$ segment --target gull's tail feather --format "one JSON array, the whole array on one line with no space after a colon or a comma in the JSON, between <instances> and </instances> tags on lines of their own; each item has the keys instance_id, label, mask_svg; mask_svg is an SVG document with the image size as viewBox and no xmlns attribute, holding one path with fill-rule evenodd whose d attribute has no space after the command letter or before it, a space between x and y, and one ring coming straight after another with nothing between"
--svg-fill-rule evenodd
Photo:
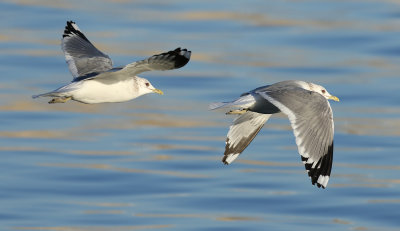
<instances>
[{"instance_id":1,"label":"gull's tail feather","mask_svg":"<svg viewBox=\"0 0 400 231\"><path fill-rule=\"evenodd\" d=\"M36 95L33 95L32 98L45 97L67 97L71 96L71 92L79 88L82 83L80 82L73 82L69 84L68 84L50 92L45 93Z\"/></svg>"},{"instance_id":2,"label":"gull's tail feather","mask_svg":"<svg viewBox=\"0 0 400 231\"><path fill-rule=\"evenodd\" d=\"M32 95L32 97L33 99L41 97L53 97L56 95L54 93L56 92L47 92L49 93L45 93L36 95Z\"/></svg>"},{"instance_id":3,"label":"gull's tail feather","mask_svg":"<svg viewBox=\"0 0 400 231\"><path fill-rule=\"evenodd\" d=\"M62 88L49 92L45 93L36 95L33 95L32 98L46 97L62 97L69 96L68 92L69 91Z\"/></svg>"},{"instance_id":4,"label":"gull's tail feather","mask_svg":"<svg viewBox=\"0 0 400 231\"><path fill-rule=\"evenodd\" d=\"M211 103L209 106L209 110L213 110L221 108L229 105L231 102L214 102L216 103Z\"/></svg>"},{"instance_id":5,"label":"gull's tail feather","mask_svg":"<svg viewBox=\"0 0 400 231\"><path fill-rule=\"evenodd\" d=\"M247 108L254 104L255 103L255 99L254 98L251 94L247 94L240 97L234 101L228 102L220 102L212 103L209 105L209 109L212 110L229 107L236 107L243 108Z\"/></svg>"}]
</instances>

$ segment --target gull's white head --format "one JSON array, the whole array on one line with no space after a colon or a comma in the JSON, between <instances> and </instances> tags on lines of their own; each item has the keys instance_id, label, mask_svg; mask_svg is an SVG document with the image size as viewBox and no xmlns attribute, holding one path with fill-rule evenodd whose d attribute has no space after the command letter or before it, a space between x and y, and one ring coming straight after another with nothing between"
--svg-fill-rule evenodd
<instances>
[{"instance_id":1,"label":"gull's white head","mask_svg":"<svg viewBox=\"0 0 400 231\"><path fill-rule=\"evenodd\" d=\"M335 101L339 101L339 98L330 94L324 87L313 83L308 83L309 87L309 90L312 91L316 92L320 94L325 97L325 98L329 100L330 99Z\"/></svg>"},{"instance_id":2,"label":"gull's white head","mask_svg":"<svg viewBox=\"0 0 400 231\"><path fill-rule=\"evenodd\" d=\"M155 88L147 79L139 77L136 76L136 79L135 84L137 84L137 89L139 93L139 95L142 95L150 93L156 93L162 95L163 95L163 92L160 90Z\"/></svg>"}]
</instances>

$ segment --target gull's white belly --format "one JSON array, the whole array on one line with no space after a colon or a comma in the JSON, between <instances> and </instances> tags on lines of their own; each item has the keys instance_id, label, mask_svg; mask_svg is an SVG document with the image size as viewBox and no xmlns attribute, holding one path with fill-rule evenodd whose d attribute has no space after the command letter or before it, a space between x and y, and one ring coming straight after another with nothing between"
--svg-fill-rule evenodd
<instances>
[{"instance_id":1,"label":"gull's white belly","mask_svg":"<svg viewBox=\"0 0 400 231\"><path fill-rule=\"evenodd\" d=\"M82 82L82 85L77 89L72 92L72 96L73 100L79 101L79 102L91 104L95 103L116 102L122 102L130 100L137 97L137 94L134 93L132 85L130 81L122 81L111 84L105 84L101 82L93 80L87 80Z\"/></svg>"}]
</instances>

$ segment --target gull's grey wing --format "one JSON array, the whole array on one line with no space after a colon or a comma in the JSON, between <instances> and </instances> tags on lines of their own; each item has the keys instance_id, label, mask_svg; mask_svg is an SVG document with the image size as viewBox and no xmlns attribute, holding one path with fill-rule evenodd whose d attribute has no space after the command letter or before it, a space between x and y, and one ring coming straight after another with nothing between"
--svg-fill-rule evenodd
<instances>
[{"instance_id":1,"label":"gull's grey wing","mask_svg":"<svg viewBox=\"0 0 400 231\"><path fill-rule=\"evenodd\" d=\"M225 151L222 163L229 164L235 160L239 155L251 142L255 137L266 122L270 118L271 114L262 114L248 111L236 118L233 122L227 135Z\"/></svg>"},{"instance_id":2,"label":"gull's grey wing","mask_svg":"<svg viewBox=\"0 0 400 231\"><path fill-rule=\"evenodd\" d=\"M72 21L68 21L66 26L64 32L62 40L62 49L64 53L67 64L68 62L69 69L72 74L74 78L96 72L99 73L107 71L112 68L112 61L109 56L103 53L94 46L86 37L80 30L76 24Z\"/></svg>"},{"instance_id":3,"label":"gull's grey wing","mask_svg":"<svg viewBox=\"0 0 400 231\"><path fill-rule=\"evenodd\" d=\"M291 87L286 89L281 87L274 89L272 84L271 88L258 91L258 93L277 107L288 116L292 126L300 155L307 171L312 180L312 184L316 183L318 187L326 188L331 171L333 156L333 147L334 125L332 111L329 102L321 95L315 92L305 90L301 88Z\"/></svg>"},{"instance_id":4,"label":"gull's grey wing","mask_svg":"<svg viewBox=\"0 0 400 231\"><path fill-rule=\"evenodd\" d=\"M155 55L143 60L132 63L125 66L120 72L127 72L130 76L134 76L142 72L155 70L160 71L176 69L180 68L186 65L190 61L191 52L186 49L176 48L175 50Z\"/></svg>"}]
</instances>

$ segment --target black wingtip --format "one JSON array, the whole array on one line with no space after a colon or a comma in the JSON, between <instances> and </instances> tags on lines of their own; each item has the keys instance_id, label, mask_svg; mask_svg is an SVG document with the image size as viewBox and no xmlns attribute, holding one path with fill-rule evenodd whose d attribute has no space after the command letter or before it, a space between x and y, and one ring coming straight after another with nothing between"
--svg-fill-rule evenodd
<instances>
[{"instance_id":1,"label":"black wingtip","mask_svg":"<svg viewBox=\"0 0 400 231\"><path fill-rule=\"evenodd\" d=\"M171 53L176 56L175 61L174 67L176 68L180 68L184 66L189 62L191 55L191 51L190 51L186 49L182 49L179 47L172 51L168 52L168 53L172 52Z\"/></svg>"},{"instance_id":2,"label":"black wingtip","mask_svg":"<svg viewBox=\"0 0 400 231\"><path fill-rule=\"evenodd\" d=\"M314 163L307 163L308 158L301 156L302 161L305 162L305 167L308 173L308 175L311 179L312 184L317 186L319 188L323 187L321 188L325 189L325 186L319 183L318 182L319 177L322 176L329 177L331 173L333 158L333 152L334 146L333 141L332 143L328 148L327 153L320 158L315 166L315 168L312 168L312 167Z\"/></svg>"},{"instance_id":3,"label":"black wingtip","mask_svg":"<svg viewBox=\"0 0 400 231\"><path fill-rule=\"evenodd\" d=\"M76 25L74 21L70 20L71 21L67 21L67 25L65 27L63 35L63 39L64 37L68 37L74 34L76 34L76 28L75 30L74 25Z\"/></svg>"},{"instance_id":4,"label":"black wingtip","mask_svg":"<svg viewBox=\"0 0 400 231\"><path fill-rule=\"evenodd\" d=\"M154 60L159 59L168 59L169 62L173 62L173 69L177 69L182 67L186 65L189 61L191 56L191 51L190 51L186 49L182 49L179 47L174 50L173 50L159 54L153 56L150 58Z\"/></svg>"},{"instance_id":5,"label":"black wingtip","mask_svg":"<svg viewBox=\"0 0 400 231\"><path fill-rule=\"evenodd\" d=\"M77 35L88 42L90 42L86 37L79 29L75 22L71 20L69 21L67 21L67 25L65 27L63 35L63 38L67 37L71 37L72 36Z\"/></svg>"}]
</instances>

